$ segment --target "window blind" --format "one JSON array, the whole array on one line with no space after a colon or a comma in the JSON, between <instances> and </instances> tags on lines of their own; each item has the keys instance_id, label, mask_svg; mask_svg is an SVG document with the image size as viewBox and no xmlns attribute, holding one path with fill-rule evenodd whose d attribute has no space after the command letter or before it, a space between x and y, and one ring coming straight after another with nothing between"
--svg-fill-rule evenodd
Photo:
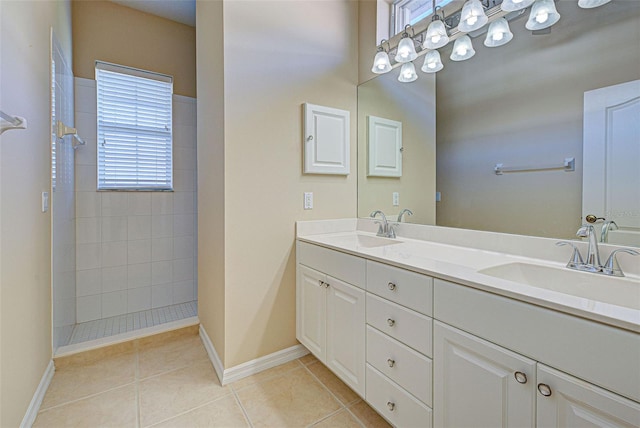
<instances>
[{"instance_id":1,"label":"window blind","mask_svg":"<svg viewBox=\"0 0 640 428\"><path fill-rule=\"evenodd\" d=\"M97 100L98 158L98 190L172 190L172 77L96 61Z\"/></svg>"}]
</instances>

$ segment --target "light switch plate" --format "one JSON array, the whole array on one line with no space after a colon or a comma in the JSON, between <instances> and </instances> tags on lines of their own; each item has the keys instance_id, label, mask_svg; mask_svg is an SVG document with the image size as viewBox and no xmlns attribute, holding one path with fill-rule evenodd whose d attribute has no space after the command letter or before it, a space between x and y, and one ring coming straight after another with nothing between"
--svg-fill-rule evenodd
<instances>
[{"instance_id":1,"label":"light switch plate","mask_svg":"<svg viewBox=\"0 0 640 428\"><path fill-rule=\"evenodd\" d=\"M392 200L393 206L399 206L399 192L393 192L392 196Z\"/></svg>"},{"instance_id":2,"label":"light switch plate","mask_svg":"<svg viewBox=\"0 0 640 428\"><path fill-rule=\"evenodd\" d=\"M46 213L48 211L49 207L49 192L42 192L42 205L41 209L43 213Z\"/></svg>"}]
</instances>

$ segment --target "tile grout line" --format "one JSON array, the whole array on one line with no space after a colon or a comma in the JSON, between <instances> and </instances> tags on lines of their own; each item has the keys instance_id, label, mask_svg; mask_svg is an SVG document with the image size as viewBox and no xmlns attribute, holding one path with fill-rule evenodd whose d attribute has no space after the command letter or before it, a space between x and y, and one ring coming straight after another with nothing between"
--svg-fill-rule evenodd
<instances>
[{"instance_id":1,"label":"tile grout line","mask_svg":"<svg viewBox=\"0 0 640 428\"><path fill-rule=\"evenodd\" d=\"M232 387L231 390L235 399L241 410L250 428L253 428L254 426L249 415L236 392Z\"/></svg>"},{"instance_id":2,"label":"tile grout line","mask_svg":"<svg viewBox=\"0 0 640 428\"><path fill-rule=\"evenodd\" d=\"M307 366L303 366L312 377L315 380L327 391L328 391L332 398L337 401L341 408L346 408L346 404L343 404L341 400L312 372L308 368ZM323 363L317 362L321 365Z\"/></svg>"},{"instance_id":3,"label":"tile grout line","mask_svg":"<svg viewBox=\"0 0 640 428\"><path fill-rule=\"evenodd\" d=\"M311 428L334 416L341 412L345 410L345 408L340 408L323 417L317 420L306 426L307 428Z\"/></svg>"},{"instance_id":4,"label":"tile grout line","mask_svg":"<svg viewBox=\"0 0 640 428\"><path fill-rule=\"evenodd\" d=\"M37 413L43 413L53 409L55 409L71 404L101 395L105 393L113 391L128 386L135 385L135 378L133 381L110 388L103 390L99 392L87 395L82 397L67 401L63 403L43 409L42 409Z\"/></svg>"},{"instance_id":5,"label":"tile grout line","mask_svg":"<svg viewBox=\"0 0 640 428\"><path fill-rule=\"evenodd\" d=\"M179 417L187 414L191 412L207 406L217 401L227 397L233 393L230 392L205 403L199 405L184 411L176 414L168 418L161 420L150 425L147 425L143 428L150 428L161 424Z\"/></svg>"},{"instance_id":6,"label":"tile grout line","mask_svg":"<svg viewBox=\"0 0 640 428\"><path fill-rule=\"evenodd\" d=\"M366 426L363 421L362 421L349 409L357 402L355 402L350 405L350 406L344 408L363 428L366 428Z\"/></svg>"}]
</instances>

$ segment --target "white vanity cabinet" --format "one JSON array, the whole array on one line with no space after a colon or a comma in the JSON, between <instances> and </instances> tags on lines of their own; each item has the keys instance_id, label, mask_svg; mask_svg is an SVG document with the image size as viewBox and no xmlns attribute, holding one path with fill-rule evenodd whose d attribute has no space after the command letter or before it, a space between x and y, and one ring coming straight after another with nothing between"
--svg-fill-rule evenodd
<instances>
[{"instance_id":1,"label":"white vanity cabinet","mask_svg":"<svg viewBox=\"0 0 640 428\"><path fill-rule=\"evenodd\" d=\"M342 269L362 270L362 278L364 278L364 260L329 250L300 243L298 259L316 267L324 268L324 273L299 262L297 268L297 299L296 322L297 339L360 396L365 396L365 290L332 276L328 273L340 273ZM306 257L310 253L316 257ZM352 273L347 276L353 279Z\"/></svg>"},{"instance_id":2,"label":"white vanity cabinet","mask_svg":"<svg viewBox=\"0 0 640 428\"><path fill-rule=\"evenodd\" d=\"M437 319L434 323L434 423L435 427L492 426L515 427L640 427L640 403L609 391L605 387L635 397L640 387L636 382L640 368L640 335L617 329L445 281L436 280L434 288L434 311ZM599 386L566 373L576 374L598 382ZM555 369L544 364L554 363Z\"/></svg>"},{"instance_id":3,"label":"white vanity cabinet","mask_svg":"<svg viewBox=\"0 0 640 428\"><path fill-rule=\"evenodd\" d=\"M536 362L508 350L437 321L434 326L434 427L534 427L535 419Z\"/></svg>"}]
</instances>

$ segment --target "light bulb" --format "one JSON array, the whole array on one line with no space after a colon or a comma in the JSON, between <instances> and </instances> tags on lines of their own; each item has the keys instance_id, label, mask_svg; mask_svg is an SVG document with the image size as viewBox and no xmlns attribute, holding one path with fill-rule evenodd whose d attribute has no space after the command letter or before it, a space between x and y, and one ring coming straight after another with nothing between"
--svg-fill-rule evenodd
<instances>
[{"instance_id":1,"label":"light bulb","mask_svg":"<svg viewBox=\"0 0 640 428\"><path fill-rule=\"evenodd\" d=\"M473 26L478 20L478 18L477 17L472 15L473 16L468 17L466 21L469 26Z\"/></svg>"},{"instance_id":2,"label":"light bulb","mask_svg":"<svg viewBox=\"0 0 640 428\"><path fill-rule=\"evenodd\" d=\"M407 63L403 64L399 74L398 79L401 82L406 83L415 81L418 77L413 63L408 61Z\"/></svg>"},{"instance_id":3,"label":"light bulb","mask_svg":"<svg viewBox=\"0 0 640 428\"><path fill-rule=\"evenodd\" d=\"M504 37L504 33L500 32L495 32L492 37L494 41L501 41Z\"/></svg>"},{"instance_id":4,"label":"light bulb","mask_svg":"<svg viewBox=\"0 0 640 428\"><path fill-rule=\"evenodd\" d=\"M476 30L484 26L488 22L488 18L484 10L484 8L480 0L468 0L463 6L460 17L460 22L458 26L458 31L468 33Z\"/></svg>"},{"instance_id":5,"label":"light bulb","mask_svg":"<svg viewBox=\"0 0 640 428\"><path fill-rule=\"evenodd\" d=\"M535 0L503 0L500 6L501 10L509 12L521 10L526 8L532 4Z\"/></svg>"},{"instance_id":6,"label":"light bulb","mask_svg":"<svg viewBox=\"0 0 640 428\"><path fill-rule=\"evenodd\" d=\"M560 16L555 6L554 0L537 0L533 3L529 17L525 25L525 28L532 31L544 29L556 24L560 18Z\"/></svg>"},{"instance_id":7,"label":"light bulb","mask_svg":"<svg viewBox=\"0 0 640 428\"><path fill-rule=\"evenodd\" d=\"M424 62L421 71L428 73L434 73L442 69L443 66L439 52L436 50L427 52L425 56Z\"/></svg>"},{"instance_id":8,"label":"light bulb","mask_svg":"<svg viewBox=\"0 0 640 428\"><path fill-rule=\"evenodd\" d=\"M547 21L549 17L549 16L548 12L544 11L535 16L536 23L537 22L541 24Z\"/></svg>"},{"instance_id":9,"label":"light bulb","mask_svg":"<svg viewBox=\"0 0 640 428\"><path fill-rule=\"evenodd\" d=\"M431 37L431 43L436 44L441 40L441 36L439 35L435 35Z\"/></svg>"},{"instance_id":10,"label":"light bulb","mask_svg":"<svg viewBox=\"0 0 640 428\"><path fill-rule=\"evenodd\" d=\"M464 35L456 40L451 54L450 59L454 61L462 61L470 58L475 55L475 51L472 44L470 37L468 35Z\"/></svg>"},{"instance_id":11,"label":"light bulb","mask_svg":"<svg viewBox=\"0 0 640 428\"><path fill-rule=\"evenodd\" d=\"M414 60L417 56L413 40L409 37L405 37L400 40L395 58L396 62L405 63Z\"/></svg>"},{"instance_id":12,"label":"light bulb","mask_svg":"<svg viewBox=\"0 0 640 428\"><path fill-rule=\"evenodd\" d=\"M518 4L522 2L524 0L512 0L514 4Z\"/></svg>"},{"instance_id":13,"label":"light bulb","mask_svg":"<svg viewBox=\"0 0 640 428\"><path fill-rule=\"evenodd\" d=\"M509 27L508 21L503 17L491 23L488 30L487 35L483 44L488 47L496 47L501 46L507 43L512 40L513 34Z\"/></svg>"},{"instance_id":14,"label":"light bulb","mask_svg":"<svg viewBox=\"0 0 640 428\"><path fill-rule=\"evenodd\" d=\"M425 47L428 49L432 49L434 50L444 46L449 42L449 38L443 21L439 19L434 19L429 25L425 37Z\"/></svg>"},{"instance_id":15,"label":"light bulb","mask_svg":"<svg viewBox=\"0 0 640 428\"><path fill-rule=\"evenodd\" d=\"M388 55L385 51L381 51L376 54L374 59L374 63L371 71L376 74L381 74L389 72L392 69Z\"/></svg>"}]
</instances>

